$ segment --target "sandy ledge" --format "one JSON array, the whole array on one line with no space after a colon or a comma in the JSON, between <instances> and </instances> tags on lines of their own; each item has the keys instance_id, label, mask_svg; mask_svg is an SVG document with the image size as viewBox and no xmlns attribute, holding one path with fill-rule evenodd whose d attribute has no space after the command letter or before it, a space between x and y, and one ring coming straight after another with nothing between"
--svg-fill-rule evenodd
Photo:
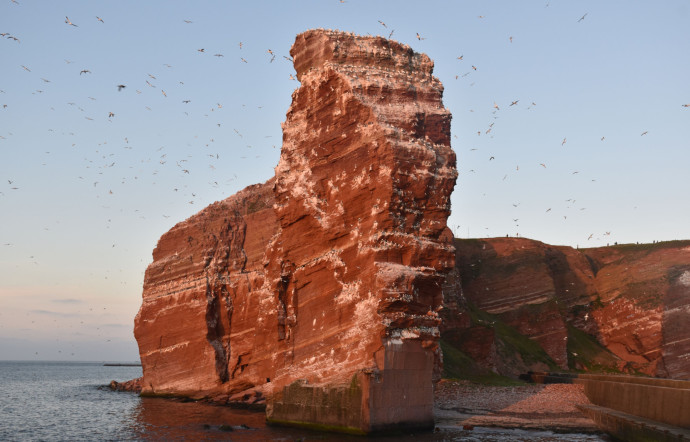
<instances>
[{"instance_id":1,"label":"sandy ledge","mask_svg":"<svg viewBox=\"0 0 690 442\"><path fill-rule=\"evenodd\" d=\"M441 380L436 386L434 410L437 428L482 427L516 428L534 430L546 430L555 432L600 433L594 422L577 410L576 404L591 404L584 393L583 385L561 384L510 386L490 386L473 384L466 381Z\"/></svg>"}]
</instances>

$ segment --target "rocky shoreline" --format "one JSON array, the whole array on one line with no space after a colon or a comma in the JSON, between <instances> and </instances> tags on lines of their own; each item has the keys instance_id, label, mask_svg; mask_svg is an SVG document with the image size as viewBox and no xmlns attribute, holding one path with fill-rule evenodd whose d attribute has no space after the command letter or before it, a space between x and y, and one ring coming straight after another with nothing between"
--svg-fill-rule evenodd
<instances>
[{"instance_id":1,"label":"rocky shoreline","mask_svg":"<svg viewBox=\"0 0 690 442\"><path fill-rule=\"evenodd\" d=\"M579 411L576 406L592 404L585 395L583 385L571 384L530 384L511 386L498 386L477 384L464 380L453 380L443 379L436 385L434 399L434 412L436 431L449 431L454 432L460 429L472 432L476 427L483 427L537 431L547 431L558 433L603 434L596 426L594 422ZM111 390L141 393L141 378L124 382L111 381ZM220 406L227 406L227 404L207 399L203 401Z\"/></svg>"}]
</instances>

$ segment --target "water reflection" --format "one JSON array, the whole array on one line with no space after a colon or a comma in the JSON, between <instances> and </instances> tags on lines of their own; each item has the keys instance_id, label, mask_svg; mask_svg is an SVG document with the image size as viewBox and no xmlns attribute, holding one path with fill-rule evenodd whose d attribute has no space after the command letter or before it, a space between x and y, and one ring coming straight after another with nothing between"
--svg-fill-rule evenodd
<instances>
[{"instance_id":1,"label":"water reflection","mask_svg":"<svg viewBox=\"0 0 690 442\"><path fill-rule=\"evenodd\" d=\"M300 441L359 442L373 440L377 442L410 441L425 441L429 442L478 440L483 441L597 441L606 440L594 435L573 434L573 435L556 434L546 431L531 431L481 428L477 427L472 431L463 431L461 427L442 425L434 432L426 432L418 434L400 434L380 437L361 437L288 428L266 426L265 412L236 409L200 403L158 398L138 398L138 403L132 410L129 420L129 439L138 440L229 440L241 442L268 441Z\"/></svg>"},{"instance_id":2,"label":"water reflection","mask_svg":"<svg viewBox=\"0 0 690 442\"><path fill-rule=\"evenodd\" d=\"M300 441L321 440L336 441L343 440L351 441L363 439L346 436L308 432L299 429L271 427L266 425L264 412L236 409L195 402L185 402L169 399L142 397L132 413L131 428L134 438L145 440L208 440L257 441Z\"/></svg>"}]
</instances>

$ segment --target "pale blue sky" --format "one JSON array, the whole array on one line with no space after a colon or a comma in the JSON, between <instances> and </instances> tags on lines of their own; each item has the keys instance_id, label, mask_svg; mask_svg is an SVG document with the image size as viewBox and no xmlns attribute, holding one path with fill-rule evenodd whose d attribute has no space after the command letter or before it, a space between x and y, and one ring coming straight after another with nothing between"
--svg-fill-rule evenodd
<instances>
[{"instance_id":1,"label":"pale blue sky","mask_svg":"<svg viewBox=\"0 0 690 442\"><path fill-rule=\"evenodd\" d=\"M281 125L297 84L291 63L285 59L297 33L319 27L388 36L429 55L436 63L435 75L445 84L444 105L453 113L452 144L457 154L459 173L449 224L460 237L520 235L550 243L584 247L627 242L690 238L689 173L690 105L690 4L684 1L432 1L428 2L340 0L278 2L162 1L0 1L0 77L0 359L132 360L139 357L132 333L133 319L140 304L143 274L159 237L176 223L244 187L271 178L280 153Z\"/></svg>"}]
</instances>

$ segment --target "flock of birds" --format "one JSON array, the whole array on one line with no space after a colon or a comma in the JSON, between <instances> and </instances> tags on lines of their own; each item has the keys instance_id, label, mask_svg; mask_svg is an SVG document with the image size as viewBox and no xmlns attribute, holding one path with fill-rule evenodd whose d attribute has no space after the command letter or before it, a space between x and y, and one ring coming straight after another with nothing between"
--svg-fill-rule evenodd
<instances>
[{"instance_id":1,"label":"flock of birds","mask_svg":"<svg viewBox=\"0 0 690 442\"><path fill-rule=\"evenodd\" d=\"M483 130L477 130L477 136L490 135L494 128L495 120ZM190 174L190 169L182 164L188 159L180 159L174 162L184 174ZM0 36L8 40L11 40L17 43L22 43L20 38L7 32L2 32ZM145 81L146 87L155 88L157 87L151 82L156 80L156 76L147 73L148 77ZM471 70L455 76L455 78L466 77L478 69L476 65L471 65ZM69 16L65 16L64 23L68 26L77 28L80 26L71 20ZM268 60L271 64L276 58L276 53L270 48L265 51L270 58ZM498 118L497 113L501 110L501 106L494 101L493 108L494 119ZM92 75L92 71L88 68L84 68L79 71L79 75ZM118 92L124 91L128 86L123 83L115 84ZM14 191L19 190L19 187L13 184L15 180L7 179L8 184L13 185L8 189ZM508 107L519 106L520 100L516 99L508 103ZM161 165L167 163L166 154L161 154L159 161ZM108 111L107 116L108 119L113 119L117 114L112 111ZM589 13L585 13L577 19L578 23L584 21ZM104 25L106 22L100 15L93 18ZM388 25L382 20L378 20L378 23L387 30L389 29ZM168 95L164 89L160 87L160 94L167 99ZM565 147L568 138L564 137L560 143L561 147ZM416 37L419 41L427 39L417 32ZM27 72L32 72L30 68L24 65L19 66ZM240 56L239 61L243 63L249 63L245 57ZM191 99L184 99L180 101L184 104L191 104ZM219 153L209 154L209 157L219 159ZM392 38L395 30L391 28L387 38ZM530 109L538 105L533 100L527 109ZM192 20L184 19L183 22L190 25L194 23ZM489 156L489 162L496 159L495 153ZM206 53L206 48L200 48L196 50L200 53ZM41 80L45 83L51 83L51 80L41 77ZM213 56L218 57L224 57L223 53L214 53ZM458 61L462 61L465 55L460 55L456 57ZM243 135L236 129L233 130L240 138ZM291 56L283 56L287 61L292 62ZM640 137L649 134L646 130L640 133ZM539 165L546 169L547 165L542 161ZM243 44L240 40L237 45L242 50ZM93 120L93 116L84 116L88 120ZM601 142L605 141L606 137L601 135ZM69 105L76 106L76 103L70 101ZM6 139L4 135L0 135L0 140ZM112 162L106 167L111 167L116 163ZM137 89L135 93L142 94L141 90ZM216 108L221 109L222 105L218 103ZM682 104L683 107L690 107L690 104ZM510 43L514 42L511 35L509 38ZM296 80L291 73L289 79ZM11 0L14 4L20 4L15 0ZM477 18L481 19L485 18L482 14ZM211 169L215 170L216 166L210 165ZM580 171L573 171L572 174L578 174ZM65 60L67 64L72 63L70 60ZM3 104L3 108L7 109L7 104ZM98 185L97 181L93 183L94 187ZM0 197L6 194L0 191ZM475 148L470 148L470 151L478 150ZM470 168L469 173L476 172ZM552 208L548 208L545 212L549 212ZM594 234L591 234L588 239L592 238ZM218 185L217 180L212 183ZM193 199L188 202L194 204ZM38 93L42 93L42 90L37 90ZM214 111L217 109L211 108L210 111ZM516 166L516 171L519 170L519 166ZM508 175L506 174L503 179L505 180ZM170 65L166 64L166 67L170 68ZM4 90L0 90L0 93L4 93ZM88 97L92 100L96 99L92 97ZM146 106L147 110L150 110L150 107ZM211 137L210 142L215 141ZM109 194L114 193L110 189ZM176 188L173 190L177 191L180 190ZM184 84L181 80L179 84ZM216 123L220 127L221 123ZM92 164L94 160L89 160ZM568 218L565 214L563 218ZM548 8L549 3L545 4ZM82 107L78 108L83 111ZM520 226L516 223L516 227Z\"/></svg>"},{"instance_id":2,"label":"flock of birds","mask_svg":"<svg viewBox=\"0 0 690 442\"><path fill-rule=\"evenodd\" d=\"M85 168L91 170L76 178L98 192L96 198L106 198L118 192L114 185L118 183L124 185L141 179L140 175L124 176L114 180L111 171L116 169L122 160L117 156L122 155L109 148L113 145L120 145L123 149L132 150L134 146L126 136L119 140L103 141L86 153L84 158ZM221 152L214 150L215 136L201 142L205 151L201 154L178 156L164 146L156 149L156 157L151 159L157 166L152 175L162 174L165 167L175 165L174 170L179 176L179 184L169 191L186 195L188 205L204 201L201 195L204 189L191 189L184 180L186 176L193 175L197 169L189 164L198 161L202 154L209 170L214 171L220 167ZM157 89L160 93L156 92L161 99L178 99L183 108L192 104L193 97L182 97L170 91L179 91L184 82L178 80L178 84L166 86L167 91L157 85L159 74L143 72L140 83L131 85L128 81L116 82L111 87L119 93L125 94L134 92L138 95ZM522 108L528 110L536 108L537 102L516 98L504 104L494 103L486 108L492 115L492 121L486 126L476 131L476 135L481 137L492 136L499 115L507 109L515 109ZM481 72L479 66L465 61L465 57L462 53L455 58L461 66L470 65L455 76L456 80L468 77L474 73ZM9 176L4 178L8 185L0 189L0 199L11 192L20 192L22 188L19 177ZM264 48L265 63L274 63L276 59L292 63L292 58L286 55L278 54L270 48ZM87 120L93 121L99 117L87 113L86 106L75 100L67 103L69 108L78 110ZM223 104L217 102L206 106L204 117L209 118L223 111ZM240 52L235 60L239 65L250 63L250 58L243 54L245 42L240 41L235 43ZM6 44L22 44L22 38L9 32L1 32L0 36L4 39ZM202 56L210 55L219 59L224 58L224 53L197 46L196 52ZM72 28L77 32L85 26L84 22L79 20L75 23L67 14L64 18L64 26ZM90 66L80 66L78 76L85 79L96 76ZM110 122L117 118L121 113L116 109L108 110L102 117ZM379 25L385 30L388 38L393 38L395 31L382 20L378 20ZM27 74L36 75L28 63L16 66ZM108 27L108 17L95 16L90 19ZM212 178L207 184L217 189L223 183L222 179ZM236 128L232 128L235 138L239 143L243 143L243 134ZM486 155L492 165L498 162L499 152ZM575 205L576 199L570 198L565 201L569 208L586 209ZM55 86L51 79L39 76L41 84ZM2 242L3 247L12 247L16 244L9 238ZM227 123L218 117L216 124L217 128L227 127ZM0 142L8 141L9 133L0 133ZM521 218L509 215L517 229ZM418 31L414 37L419 41L427 40L427 36L422 36ZM580 23L588 17L587 13L573 19ZM550 166L544 161L534 166L546 169ZM566 148L567 139L564 135L559 148ZM31 263L38 265L40 261L32 255L29 259ZM463 236L459 226L454 226L456 236ZM190 26L194 25L194 21L184 18L183 23ZM599 233L603 237L610 237L611 231ZM247 156L252 150L252 145L246 144ZM544 213L552 212L552 207L544 207ZM592 240L596 234L592 232L585 240ZM508 36L508 45L514 42L513 36ZM44 89L37 89L32 93L43 94ZM6 104L2 104L2 110L11 111ZM640 131L640 136L647 136L648 130ZM521 201L514 201L513 207L518 208ZM126 163L129 169L134 167L134 162ZM171 64L164 64L165 69L172 69ZM289 80L296 80L293 74L289 74ZM5 91L0 88L0 101ZM520 171L520 166L515 164L515 172ZM470 146L470 153L479 149ZM88 100L97 101L95 97L88 96ZM600 142L605 142L607 137L601 136ZM67 136L74 137L75 133L67 132ZM225 170L222 174L227 176L231 171ZM689 103L680 105L685 108L690 107ZM171 216L167 214L160 214L166 219ZM238 177L234 175L225 184ZM68 64L75 63L70 60L64 60ZM146 104L146 111L153 110ZM107 219L108 229L112 220ZM564 214L562 219L567 219L568 214ZM11 0L12 3L18 4L17 0ZM182 110L186 115L190 115L186 110ZM141 158L141 162L151 160ZM471 169L466 173L476 173ZM576 169L572 174L580 174ZM508 173L502 179L507 180ZM483 15L477 19L485 19ZM145 216L137 212L137 216ZM113 241L112 248L117 245ZM239 158L246 159L246 155Z\"/></svg>"}]
</instances>

